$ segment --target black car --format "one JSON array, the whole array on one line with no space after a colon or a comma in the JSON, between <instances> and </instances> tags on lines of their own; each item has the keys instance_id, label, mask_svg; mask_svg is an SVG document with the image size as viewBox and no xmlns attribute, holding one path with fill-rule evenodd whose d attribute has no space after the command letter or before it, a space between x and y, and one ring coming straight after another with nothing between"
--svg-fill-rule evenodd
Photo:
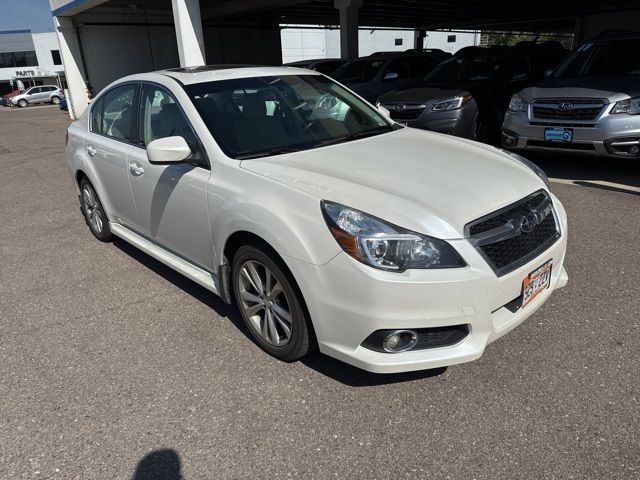
<instances>
[{"instance_id":1,"label":"black car","mask_svg":"<svg viewBox=\"0 0 640 480\"><path fill-rule=\"evenodd\" d=\"M532 44L526 43L515 47L471 48L465 49L441 64L418 83L386 94L379 98L379 103L389 110L393 119L410 126L463 137L498 145L500 138L500 128L512 94L543 77L545 70L555 67L569 52L557 44Z\"/></svg>"},{"instance_id":2,"label":"black car","mask_svg":"<svg viewBox=\"0 0 640 480\"><path fill-rule=\"evenodd\" d=\"M373 104L378 97L389 91L407 87L413 84L433 69L440 63L441 55L436 53L402 53L400 54L382 54L361 58L350 62L335 71L332 78L345 85Z\"/></svg>"},{"instance_id":3,"label":"black car","mask_svg":"<svg viewBox=\"0 0 640 480\"><path fill-rule=\"evenodd\" d=\"M336 59L312 59L310 60L303 60L289 63L282 65L285 66L303 68L320 72L326 75L330 76L339 68L348 62L348 60Z\"/></svg>"}]
</instances>

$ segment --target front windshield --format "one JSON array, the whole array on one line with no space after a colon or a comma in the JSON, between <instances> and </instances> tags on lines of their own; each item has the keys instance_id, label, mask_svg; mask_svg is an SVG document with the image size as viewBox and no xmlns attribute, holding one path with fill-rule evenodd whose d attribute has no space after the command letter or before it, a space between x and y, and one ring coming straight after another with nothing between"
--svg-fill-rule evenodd
<instances>
[{"instance_id":1,"label":"front windshield","mask_svg":"<svg viewBox=\"0 0 640 480\"><path fill-rule=\"evenodd\" d=\"M588 43L582 46L562 63L553 75L554 78L569 78L611 76L625 76L640 77L640 42L628 40L621 40L600 44Z\"/></svg>"},{"instance_id":2,"label":"front windshield","mask_svg":"<svg viewBox=\"0 0 640 480\"><path fill-rule=\"evenodd\" d=\"M454 57L445 61L439 65L422 79L422 82L436 83L447 82L456 80L469 81L476 81L497 80L504 77L507 66L507 56L503 54L483 54L479 55Z\"/></svg>"},{"instance_id":3,"label":"front windshield","mask_svg":"<svg viewBox=\"0 0 640 480\"><path fill-rule=\"evenodd\" d=\"M332 77L338 81L345 83L357 83L366 82L372 80L380 70L386 61L381 59L375 60L366 59L354 61L347 64L335 71Z\"/></svg>"},{"instance_id":4,"label":"front windshield","mask_svg":"<svg viewBox=\"0 0 640 480\"><path fill-rule=\"evenodd\" d=\"M231 157L241 159L273 155L314 148L391 131L394 127L373 108L328 78L320 75L282 75L224 80L188 85L184 87L207 126L222 149Z\"/></svg>"}]
</instances>

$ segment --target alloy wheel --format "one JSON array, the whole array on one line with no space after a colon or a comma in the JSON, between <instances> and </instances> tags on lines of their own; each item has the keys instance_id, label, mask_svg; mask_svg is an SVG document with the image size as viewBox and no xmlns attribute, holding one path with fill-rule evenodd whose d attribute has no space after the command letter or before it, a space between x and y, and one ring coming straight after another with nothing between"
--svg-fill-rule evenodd
<instances>
[{"instance_id":1,"label":"alloy wheel","mask_svg":"<svg viewBox=\"0 0 640 480\"><path fill-rule=\"evenodd\" d=\"M82 199L86 217L91 229L98 234L102 232L104 221L103 212L94 191L89 185L85 185L82 191Z\"/></svg>"},{"instance_id":2,"label":"alloy wheel","mask_svg":"<svg viewBox=\"0 0 640 480\"><path fill-rule=\"evenodd\" d=\"M261 263L254 260L246 260L238 271L238 279L240 306L249 324L263 340L273 346L282 347L290 341L292 333L292 319L288 299L280 282L271 270Z\"/></svg>"}]
</instances>

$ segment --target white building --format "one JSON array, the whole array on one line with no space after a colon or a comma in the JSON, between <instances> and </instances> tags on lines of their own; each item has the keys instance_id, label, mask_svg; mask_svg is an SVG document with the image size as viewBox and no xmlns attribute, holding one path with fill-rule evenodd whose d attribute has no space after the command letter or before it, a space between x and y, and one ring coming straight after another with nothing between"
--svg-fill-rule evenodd
<instances>
[{"instance_id":1,"label":"white building","mask_svg":"<svg viewBox=\"0 0 640 480\"><path fill-rule=\"evenodd\" d=\"M338 29L314 28L282 25L281 37L283 64L300 60L323 58L340 58L340 33ZM401 52L415 47L415 32L411 30L391 30L371 29L359 28L358 36L359 50L359 56L366 56L376 52L385 51L396 51ZM462 32L428 31L424 41L424 48L435 48L454 53L461 48L468 46L478 45L480 38L480 32Z\"/></svg>"},{"instance_id":2,"label":"white building","mask_svg":"<svg viewBox=\"0 0 640 480\"><path fill-rule=\"evenodd\" d=\"M12 31L0 31L0 95L10 92L21 83L26 88L33 85L54 84L64 88L64 72L56 32L34 33L28 30L14 30Z\"/></svg>"}]
</instances>

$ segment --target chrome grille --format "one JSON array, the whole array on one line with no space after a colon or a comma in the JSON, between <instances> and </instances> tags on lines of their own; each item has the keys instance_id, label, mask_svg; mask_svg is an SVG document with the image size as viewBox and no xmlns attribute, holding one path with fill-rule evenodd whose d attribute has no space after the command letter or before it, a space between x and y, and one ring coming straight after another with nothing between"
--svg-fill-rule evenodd
<instances>
[{"instance_id":1,"label":"chrome grille","mask_svg":"<svg viewBox=\"0 0 640 480\"><path fill-rule=\"evenodd\" d=\"M485 259L499 277L514 270L537 256L554 244L560 235L551 199L546 191L541 190L509 206L469 223L465 228L465 235Z\"/></svg>"},{"instance_id":2,"label":"chrome grille","mask_svg":"<svg viewBox=\"0 0 640 480\"><path fill-rule=\"evenodd\" d=\"M603 109L605 102L601 99L538 99L533 102L532 109L533 118L540 119L571 120L593 121L599 116Z\"/></svg>"}]
</instances>

